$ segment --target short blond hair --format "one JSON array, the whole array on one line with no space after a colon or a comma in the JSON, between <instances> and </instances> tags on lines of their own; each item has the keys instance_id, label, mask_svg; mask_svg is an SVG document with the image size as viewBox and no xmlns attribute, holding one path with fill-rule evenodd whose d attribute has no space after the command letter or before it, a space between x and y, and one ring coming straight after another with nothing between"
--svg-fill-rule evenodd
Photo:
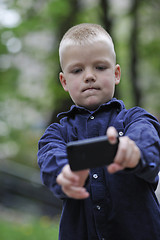
<instances>
[{"instance_id":1,"label":"short blond hair","mask_svg":"<svg viewBox=\"0 0 160 240\"><path fill-rule=\"evenodd\" d=\"M97 41L107 41L110 43L115 61L116 63L116 54L114 49L114 45L111 37L108 33L101 25L89 23L83 23L72 27L65 33L60 43L59 48L59 53L60 63L62 67L62 54L66 47L71 46L81 45L82 46L84 45L93 43Z\"/></svg>"}]
</instances>

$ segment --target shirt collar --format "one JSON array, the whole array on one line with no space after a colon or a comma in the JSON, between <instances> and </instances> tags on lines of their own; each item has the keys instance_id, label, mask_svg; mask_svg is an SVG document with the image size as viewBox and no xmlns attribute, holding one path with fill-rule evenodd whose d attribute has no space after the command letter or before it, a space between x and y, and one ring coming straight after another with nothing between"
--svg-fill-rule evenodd
<instances>
[{"instance_id":1,"label":"shirt collar","mask_svg":"<svg viewBox=\"0 0 160 240\"><path fill-rule=\"evenodd\" d=\"M114 106L118 108L116 109L120 111L125 108L125 106L122 100L117 100L116 98L112 98L111 100L106 103L103 104L99 106L96 110L92 111L91 111L83 107L78 106L74 105L72 105L69 111L62 112L57 115L58 119L59 117L68 116L74 115L78 112L87 112L91 113L92 112L92 113L97 111L102 108L112 106L112 107Z\"/></svg>"}]
</instances>

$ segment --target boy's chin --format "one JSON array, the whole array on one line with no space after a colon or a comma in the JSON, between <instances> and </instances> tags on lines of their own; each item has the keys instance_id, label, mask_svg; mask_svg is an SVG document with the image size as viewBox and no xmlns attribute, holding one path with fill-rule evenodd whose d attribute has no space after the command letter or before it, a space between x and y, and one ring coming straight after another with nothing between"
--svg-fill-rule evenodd
<instances>
[{"instance_id":1,"label":"boy's chin","mask_svg":"<svg viewBox=\"0 0 160 240\"><path fill-rule=\"evenodd\" d=\"M90 98L92 97L88 98L84 101L83 102L75 103L77 106L83 107L91 111L92 111L96 110L99 106L111 100L112 96L110 99L110 97L103 99L98 99L94 97Z\"/></svg>"},{"instance_id":2,"label":"boy's chin","mask_svg":"<svg viewBox=\"0 0 160 240\"><path fill-rule=\"evenodd\" d=\"M96 110L97 108L103 104L104 104L109 101L111 100L105 100L107 101L93 103L91 105L91 103L87 105L86 103L84 107L89 110L92 111Z\"/></svg>"},{"instance_id":3,"label":"boy's chin","mask_svg":"<svg viewBox=\"0 0 160 240\"><path fill-rule=\"evenodd\" d=\"M95 104L84 104L84 106L81 106L91 111L93 111L97 109L101 104L102 103L97 104L99 103Z\"/></svg>"}]
</instances>

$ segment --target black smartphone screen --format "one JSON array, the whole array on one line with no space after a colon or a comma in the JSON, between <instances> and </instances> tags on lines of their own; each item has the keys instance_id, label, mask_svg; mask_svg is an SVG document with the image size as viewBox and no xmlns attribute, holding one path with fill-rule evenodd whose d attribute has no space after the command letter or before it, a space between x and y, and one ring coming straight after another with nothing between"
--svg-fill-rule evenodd
<instances>
[{"instance_id":1,"label":"black smartphone screen","mask_svg":"<svg viewBox=\"0 0 160 240\"><path fill-rule=\"evenodd\" d=\"M117 143L115 144L110 144L107 138L107 136L101 136L99 137L90 138L88 139L75 141L67 143L67 151L69 163L72 171L76 171L85 169L89 169L97 167L108 165L113 162L115 156L118 148L119 139L117 137Z\"/></svg>"}]
</instances>

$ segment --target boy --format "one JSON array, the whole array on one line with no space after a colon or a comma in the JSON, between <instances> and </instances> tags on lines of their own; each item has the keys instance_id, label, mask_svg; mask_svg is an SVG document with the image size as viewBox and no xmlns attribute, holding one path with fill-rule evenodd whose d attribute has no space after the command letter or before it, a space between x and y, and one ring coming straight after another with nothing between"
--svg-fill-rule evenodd
<instances>
[{"instance_id":1,"label":"boy","mask_svg":"<svg viewBox=\"0 0 160 240\"><path fill-rule=\"evenodd\" d=\"M58 115L62 117L59 124L54 123L48 128L39 142L38 161L41 170L41 174L43 181L57 197L63 199L63 210L61 218L59 239L64 240L96 240L100 239L119 240L160 240L160 208L154 192L157 186L160 161L160 126L157 120L151 115L144 110L138 107L126 110L122 101L113 98L115 85L119 84L121 72L120 67L116 62L116 56L113 43L111 38L108 34L101 26L94 24L80 24L68 30L68 31L61 40L59 52L62 71L59 76L62 85L65 91L68 91L75 105L73 105L69 111ZM120 137L119 147L113 163L106 167L106 166L93 169L87 169L82 171L72 172L69 166L66 151L66 143L71 141L85 139L93 137L105 135L106 133L110 142L114 144L118 133Z\"/></svg>"}]
</instances>

